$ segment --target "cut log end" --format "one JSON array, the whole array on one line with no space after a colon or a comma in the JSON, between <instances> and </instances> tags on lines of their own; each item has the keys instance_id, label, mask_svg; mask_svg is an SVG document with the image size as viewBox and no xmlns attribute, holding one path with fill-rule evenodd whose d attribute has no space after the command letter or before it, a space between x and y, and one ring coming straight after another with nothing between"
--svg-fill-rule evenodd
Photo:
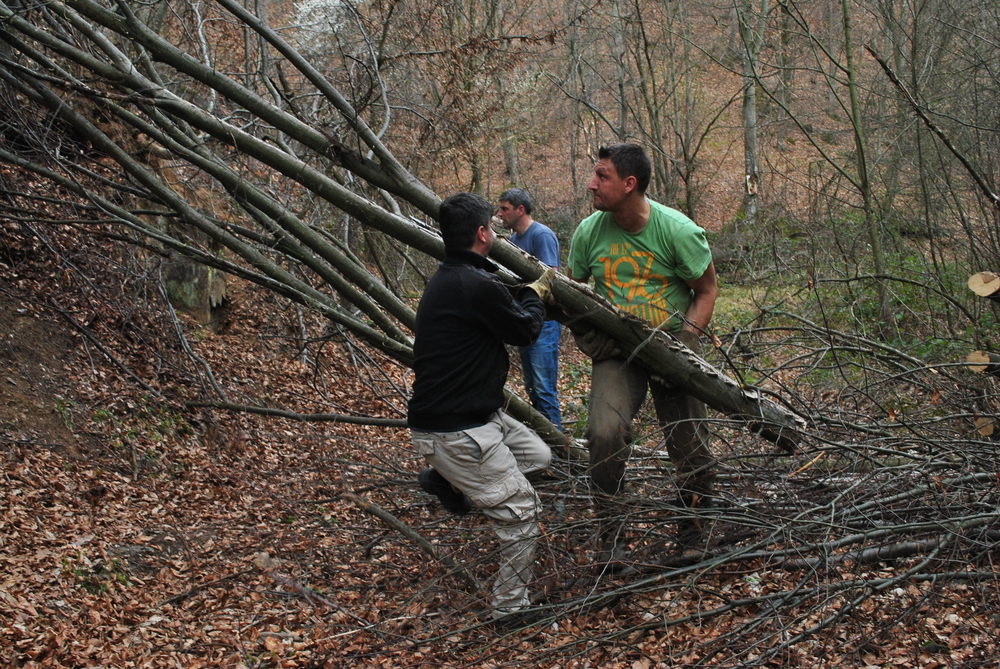
<instances>
[{"instance_id":1,"label":"cut log end","mask_svg":"<svg viewBox=\"0 0 1000 669\"><path fill-rule=\"evenodd\" d=\"M992 437L996 430L995 419L988 417L981 416L974 419L974 424L977 431L982 437Z\"/></svg>"},{"instance_id":2,"label":"cut log end","mask_svg":"<svg viewBox=\"0 0 1000 669\"><path fill-rule=\"evenodd\" d=\"M991 297L995 299L1000 299L1000 276L990 271L983 271L972 275L968 280L968 287L976 294L982 297Z\"/></svg>"},{"instance_id":3,"label":"cut log end","mask_svg":"<svg viewBox=\"0 0 1000 669\"><path fill-rule=\"evenodd\" d=\"M983 351L973 351L967 356L966 361L969 369L975 373L988 373L995 376L1000 375L1000 355Z\"/></svg>"},{"instance_id":4,"label":"cut log end","mask_svg":"<svg viewBox=\"0 0 1000 669\"><path fill-rule=\"evenodd\" d=\"M799 441L801 437L801 430L805 429L805 422L800 420L797 425L797 429L791 429L787 426L752 421L748 425L751 431L755 432L762 437L772 442L782 451L787 454L792 455L796 454L799 449Z\"/></svg>"}]
</instances>

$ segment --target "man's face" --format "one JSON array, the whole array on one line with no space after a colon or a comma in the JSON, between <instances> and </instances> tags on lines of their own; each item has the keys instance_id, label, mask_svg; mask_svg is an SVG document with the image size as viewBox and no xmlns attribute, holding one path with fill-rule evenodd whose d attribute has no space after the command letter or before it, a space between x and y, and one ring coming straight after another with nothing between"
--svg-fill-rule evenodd
<instances>
[{"instance_id":1,"label":"man's face","mask_svg":"<svg viewBox=\"0 0 1000 669\"><path fill-rule=\"evenodd\" d=\"M593 207L600 211L613 211L625 198L628 192L626 188L627 183L626 179L620 179L616 169L611 161L606 159L601 159L594 165L594 176L588 187L593 196Z\"/></svg>"},{"instance_id":2,"label":"man's face","mask_svg":"<svg viewBox=\"0 0 1000 669\"><path fill-rule=\"evenodd\" d=\"M508 201L500 201L497 213L505 228L509 230L513 230L516 223L524 213L521 207L514 208Z\"/></svg>"}]
</instances>

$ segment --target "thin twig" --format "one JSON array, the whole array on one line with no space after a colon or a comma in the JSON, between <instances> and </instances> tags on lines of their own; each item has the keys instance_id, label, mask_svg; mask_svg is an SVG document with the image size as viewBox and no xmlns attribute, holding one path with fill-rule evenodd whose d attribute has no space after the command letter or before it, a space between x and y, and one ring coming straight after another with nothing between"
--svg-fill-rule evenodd
<instances>
[{"instance_id":1,"label":"thin twig","mask_svg":"<svg viewBox=\"0 0 1000 669\"><path fill-rule=\"evenodd\" d=\"M345 492L340 495L342 499L352 502L360 509L382 521L414 542L433 559L443 565L451 572L458 576L470 586L478 596L487 597L487 592L474 577L448 557L439 555L432 544L406 524L379 506L352 493Z\"/></svg>"},{"instance_id":2,"label":"thin twig","mask_svg":"<svg viewBox=\"0 0 1000 669\"><path fill-rule=\"evenodd\" d=\"M224 582L234 579L252 572L252 569L247 569L242 571L199 584L184 592L161 601L154 606L154 608L160 608L165 605L170 604L175 604L185 600L200 590L208 589Z\"/></svg>"},{"instance_id":3,"label":"thin twig","mask_svg":"<svg viewBox=\"0 0 1000 669\"><path fill-rule=\"evenodd\" d=\"M95 346L117 367L130 378L138 384L141 388L157 397L161 397L160 393L146 383L130 370L101 343L94 334L81 324L66 311L59 306L51 297L49 301L51 307L79 331Z\"/></svg>"},{"instance_id":4,"label":"thin twig","mask_svg":"<svg viewBox=\"0 0 1000 669\"><path fill-rule=\"evenodd\" d=\"M336 422L350 424L402 428L406 427L406 421L402 419L393 419L326 413L304 414L291 411L247 405L242 405L225 402L186 402L185 406L193 408L206 407L238 412L286 418L306 422Z\"/></svg>"}]
</instances>

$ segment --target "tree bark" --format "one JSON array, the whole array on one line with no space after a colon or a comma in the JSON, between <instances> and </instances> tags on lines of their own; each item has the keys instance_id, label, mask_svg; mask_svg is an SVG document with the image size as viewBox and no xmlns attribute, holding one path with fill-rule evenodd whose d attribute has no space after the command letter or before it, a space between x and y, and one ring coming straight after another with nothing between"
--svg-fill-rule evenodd
<instances>
[{"instance_id":1,"label":"tree bark","mask_svg":"<svg viewBox=\"0 0 1000 669\"><path fill-rule=\"evenodd\" d=\"M886 264L882 244L881 222L877 214L875 198L869 174L869 166L866 153L866 143L857 78L858 75L854 60L854 48L852 38L852 23L850 5L850 0L842 0L845 54L851 118L855 141L855 160L858 172L858 183L863 202L866 227L872 252L872 258L876 274L881 277L886 274ZM876 288L879 304L880 327L883 338L888 337L894 322L894 315L891 307L888 288L884 279L876 279Z\"/></svg>"},{"instance_id":2,"label":"tree bark","mask_svg":"<svg viewBox=\"0 0 1000 669\"><path fill-rule=\"evenodd\" d=\"M558 274L553 287L553 294L559 305L567 313L563 323L572 331L581 334L595 328L602 330L618 341L627 355L635 358L672 385L683 388L691 395L730 417L745 422L748 428L787 451L794 451L806 426L802 418L766 398L755 388L742 386L713 367L666 332L654 330L645 322L620 310L583 285ZM496 243L490 257L527 280L533 280L542 274L545 266L505 241Z\"/></svg>"},{"instance_id":3,"label":"tree bark","mask_svg":"<svg viewBox=\"0 0 1000 669\"><path fill-rule=\"evenodd\" d=\"M743 210L746 225L752 228L756 225L759 200L759 165L757 141L758 136L757 89L760 51L763 44L764 18L767 13L767 0L762 1L759 13L755 13L751 0L742 0L736 7L743 75L743 125L745 176Z\"/></svg>"}]
</instances>

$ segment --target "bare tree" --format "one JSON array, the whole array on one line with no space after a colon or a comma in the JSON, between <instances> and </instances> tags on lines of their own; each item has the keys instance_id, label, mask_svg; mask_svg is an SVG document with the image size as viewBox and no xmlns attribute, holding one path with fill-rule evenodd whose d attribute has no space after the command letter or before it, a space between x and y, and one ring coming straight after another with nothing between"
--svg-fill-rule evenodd
<instances>
[{"instance_id":1,"label":"bare tree","mask_svg":"<svg viewBox=\"0 0 1000 669\"><path fill-rule=\"evenodd\" d=\"M584 289L560 279L555 291L570 328L606 330L658 375L699 395L725 415L713 419L722 485L718 505L695 511L672 504L672 476L651 421L636 434L633 484L619 502L641 576L632 582L612 582L578 566L591 538L585 470L563 458L539 489L553 512L545 540L554 600L539 608L549 623L578 619L599 606L628 602L599 634L569 635L523 650L540 664L601 651L617 662L643 657L645 632L665 633L702 620L718 624L719 635L698 647L698 662L742 667L807 662L818 652L863 654L960 586L981 612L996 609L997 451L974 421L999 414L995 381L838 324L825 291L850 293L860 283L915 287L961 316L961 325L976 325L975 313L939 284L856 271L823 273L813 264L773 293L763 280L735 331L719 336L714 366L691 355L670 338L618 313ZM389 39L398 16L387 6L337 16L336 63L304 57L258 14L227 0L217 22L200 6L204 34L185 41L170 15L151 28L127 4L75 0L28 6L0 5L0 68L5 112L0 160L45 178L87 204L90 219L113 222L118 235L157 253L170 250L265 287L405 365L410 359L411 296L419 290L419 276L444 250L433 224L438 198L422 175L451 166L453 183L484 186L491 176L481 158L500 145L490 130L448 125L451 111L469 125L493 107L472 104L516 54L494 52L502 30L487 38L468 26L485 26L482 7L452 3L448 10L421 14L447 38L433 55L427 42ZM693 6L662 8L692 12L657 23L642 3L618 6L632 28L625 93L597 39L586 40L563 78L548 70L580 107L581 155L598 135L614 134L618 109L626 109L625 126L644 140L657 137L659 156L696 190L696 159L715 123L741 91L742 65L732 67L734 97L710 105L699 98L695 58L661 59L659 54L712 52L693 43ZM838 153L800 109L785 109L826 170L815 186L826 213L865 206L858 169L879 166L878 156L862 155L871 127L866 104L877 88L853 50L827 44L810 28L822 19L823 3L784 4L814 56L815 95L837 92L856 154ZM969 42L949 75L973 63L977 76L959 82L964 100L931 105L921 86L914 91L923 112L959 130L958 146L985 146L964 152L988 176L997 135L988 122L996 96L992 32L962 25ZM945 192L941 185L961 176L934 137L927 134L923 200L941 198L970 241L997 220L980 216L976 195L960 188ZM355 495L342 496L444 563L443 551L389 512ZM492 556L472 540L467 573L456 559L434 587L462 578L457 598L475 599L475 570ZM808 252L850 255L852 239L817 215ZM542 267L502 242L493 253L509 283L537 277ZM358 232L381 235L380 259L393 252L412 274L362 256ZM394 649L413 642L391 621L363 622ZM762 248L773 257L773 273L797 271L779 234ZM365 485L387 490L405 471L367 468ZM679 522L698 526L705 541L683 546L673 531ZM451 647L469 665L507 642L491 639L489 650ZM768 48L764 44L754 86L768 96ZM746 435L745 426L799 453L789 457ZM563 439L514 403L513 410L555 442ZM685 648L665 650L666 661L683 662L696 635L685 635ZM916 65L927 53L914 46L908 79L926 82ZM879 179L867 178L871 211L878 211ZM437 525L422 529L447 539L464 530ZM433 73L413 84L414 96L404 95L402 79ZM987 26L994 10L982 4L975 19ZM233 55L233 70L219 67L219 56ZM226 389L205 388L214 405ZM697 608L676 604L690 594ZM876 230L865 217L863 234Z\"/></svg>"},{"instance_id":2,"label":"bare tree","mask_svg":"<svg viewBox=\"0 0 1000 669\"><path fill-rule=\"evenodd\" d=\"M265 170L271 179L286 179L367 226L432 257L443 256L442 240L430 226L378 205L367 196L384 191L426 215L435 216L438 199L401 164L337 87L260 19L232 0L219 0L225 8L269 42L328 105L336 135L302 114L300 107L272 104L234 79L192 57L146 27L124 6L124 17L87 0L51 6L68 32L90 41L93 51L86 51L9 9L1 9L10 27L2 36L28 63L60 74L55 78L38 76L28 67L1 69L0 76L23 98L48 109L116 163L122 183L135 184L151 200L241 260L240 264L158 229L133 212L94 193L80 191L68 176L46 169L46 175L100 204L115 220L205 264L261 284L320 313L406 365L411 359L412 311L323 227L311 225L245 176L247 171ZM569 281L559 281L555 291L574 329L597 327L606 330L667 377L684 376L687 385L695 378L709 404L741 418L785 447L795 441L800 419L752 390L744 390L680 347L668 336L620 316ZM215 181L249 217L245 222L225 222L196 208L123 146L127 133L113 138L65 100L67 92L82 95L109 117L150 139ZM210 113L170 91L154 61L187 79L187 85L213 91L227 104L225 115ZM503 242L492 253L509 270L508 281L537 278L543 267ZM286 269L286 262L308 269L357 309L356 314L343 308L331 295ZM514 397L514 413L554 441L563 439L554 428ZM133 61L96 27L115 33L140 55L141 70L133 67ZM41 167L5 152L4 158L41 171ZM85 71L102 86L84 83L73 71ZM251 123L237 124L228 119L245 119Z\"/></svg>"},{"instance_id":3,"label":"bare tree","mask_svg":"<svg viewBox=\"0 0 1000 669\"><path fill-rule=\"evenodd\" d=\"M759 58L764 39L764 31L769 10L769 0L761 0L759 7L749 0L739 0L735 6L739 36L739 49L743 72L743 132L744 142L745 188L743 203L743 212L746 224L752 226L756 225L760 183L758 148L757 82L759 78Z\"/></svg>"}]
</instances>

